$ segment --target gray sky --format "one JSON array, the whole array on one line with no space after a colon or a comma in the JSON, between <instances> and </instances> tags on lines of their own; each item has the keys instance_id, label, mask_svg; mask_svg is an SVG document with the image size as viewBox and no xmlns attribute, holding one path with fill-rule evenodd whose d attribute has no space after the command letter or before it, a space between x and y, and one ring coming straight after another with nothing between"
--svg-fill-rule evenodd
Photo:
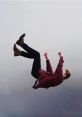
<instances>
[{"instance_id":1,"label":"gray sky","mask_svg":"<svg viewBox=\"0 0 82 117\"><path fill-rule=\"evenodd\" d=\"M75 117L79 116L80 117L82 116L81 108L82 108L81 100L82 98L82 92L81 94L82 88L82 81L81 76L82 78L81 70L82 64L81 66L82 54L82 18L82 2L77 0L75 1L73 0L69 2L64 0L53 1L51 2L46 0L40 1L21 1L23 0L19 1L14 0L12 1L4 0L0 2L0 46L0 51L1 55L0 60L0 115L3 117L20 117L25 117L29 116L34 117L42 116L51 117L64 117L62 116L70 117L74 116ZM57 87L48 89L49 90L41 89L36 90L32 89L32 86L35 80L30 74L32 62L34 61L25 58L19 57L15 58L14 56L13 58L13 45L22 33L26 33L25 42L27 43L34 48L38 50L41 54L42 64L42 68L45 69L45 60L43 56L44 52L47 51L49 55L52 65L53 69L55 70L59 58L58 57L57 52L61 51L64 57L65 62L64 65L64 67L69 68L72 74L71 79L66 80L62 85Z\"/></svg>"}]
</instances>

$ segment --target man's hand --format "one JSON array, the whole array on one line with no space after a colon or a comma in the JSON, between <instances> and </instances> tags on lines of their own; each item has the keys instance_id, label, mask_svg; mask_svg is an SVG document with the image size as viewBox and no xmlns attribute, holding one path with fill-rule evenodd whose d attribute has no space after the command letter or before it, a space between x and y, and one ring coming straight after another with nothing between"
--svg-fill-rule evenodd
<instances>
[{"instance_id":1,"label":"man's hand","mask_svg":"<svg viewBox=\"0 0 82 117\"><path fill-rule=\"evenodd\" d=\"M58 52L58 54L61 58L62 55L61 52Z\"/></svg>"},{"instance_id":2,"label":"man's hand","mask_svg":"<svg viewBox=\"0 0 82 117\"><path fill-rule=\"evenodd\" d=\"M48 55L45 51L44 55L46 59L47 61L48 59Z\"/></svg>"}]
</instances>

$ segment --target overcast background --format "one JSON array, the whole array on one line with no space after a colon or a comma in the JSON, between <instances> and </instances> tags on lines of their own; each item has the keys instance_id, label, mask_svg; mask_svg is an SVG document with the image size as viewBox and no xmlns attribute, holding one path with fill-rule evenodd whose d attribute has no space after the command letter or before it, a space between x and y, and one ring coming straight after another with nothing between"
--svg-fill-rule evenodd
<instances>
[{"instance_id":1,"label":"overcast background","mask_svg":"<svg viewBox=\"0 0 82 117\"><path fill-rule=\"evenodd\" d=\"M6 0L0 1L0 117L65 117L82 117L82 61L82 2L77 0L75 1L73 0L69 2L68 0L64 1L60 0L56 1L49 1L45 0L41 1L22 1L24 0L19 1L15 0L11 1ZM69 69L72 75L70 79L67 80L59 86L57 87L49 88L48 90L44 89L39 89L35 90L31 88L35 80L30 74L31 68L31 67L33 60L25 59L27 58L18 57L14 57L13 54L13 45L22 33L26 33L25 42L29 44L32 47L36 49L41 53L42 67L44 70L45 68L45 60L43 56L44 52L47 51L49 55L52 65L53 69L55 70L59 58L58 57L57 52L61 51L64 57L64 62L65 60L64 67L65 69L65 67Z\"/></svg>"}]
</instances>

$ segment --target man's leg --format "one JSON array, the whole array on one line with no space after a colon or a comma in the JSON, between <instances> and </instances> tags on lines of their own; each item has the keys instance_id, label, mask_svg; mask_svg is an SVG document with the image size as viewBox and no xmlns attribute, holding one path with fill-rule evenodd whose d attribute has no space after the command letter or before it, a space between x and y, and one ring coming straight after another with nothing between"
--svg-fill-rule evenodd
<instances>
[{"instance_id":1,"label":"man's leg","mask_svg":"<svg viewBox=\"0 0 82 117\"><path fill-rule=\"evenodd\" d=\"M39 52L30 47L26 44L24 43L21 47L25 50L35 58L37 58L35 57L39 55Z\"/></svg>"},{"instance_id":2,"label":"man's leg","mask_svg":"<svg viewBox=\"0 0 82 117\"><path fill-rule=\"evenodd\" d=\"M41 68L41 64L40 53L38 53L36 57L35 57L33 62L31 74L37 79L39 78L39 71Z\"/></svg>"},{"instance_id":3,"label":"man's leg","mask_svg":"<svg viewBox=\"0 0 82 117\"><path fill-rule=\"evenodd\" d=\"M34 53L32 54L31 54L21 51L21 56L23 56L29 58L33 58L34 59L31 72L32 76L36 78L37 80L39 77L39 71L41 68L41 64L40 55L37 51L37 53L34 57Z\"/></svg>"},{"instance_id":4,"label":"man's leg","mask_svg":"<svg viewBox=\"0 0 82 117\"><path fill-rule=\"evenodd\" d=\"M30 56L34 58L33 64L32 67L32 71L31 72L32 76L33 76L38 79L39 77L39 69L41 69L41 62L40 57L40 53L28 46L29 45L24 44L22 45L23 49L24 49L28 52Z\"/></svg>"},{"instance_id":5,"label":"man's leg","mask_svg":"<svg viewBox=\"0 0 82 117\"><path fill-rule=\"evenodd\" d=\"M35 77L37 80L39 77L39 69L41 69L41 64L40 57L40 53L35 50L34 50L25 44L27 46L25 46L27 50L28 47L29 53L22 51L19 50L16 46L15 44L13 50L14 48L14 56L22 56L27 58L34 59L31 73L33 77ZM30 52L31 49L31 54Z\"/></svg>"},{"instance_id":6,"label":"man's leg","mask_svg":"<svg viewBox=\"0 0 82 117\"><path fill-rule=\"evenodd\" d=\"M24 40L25 34L23 34L19 37L19 41L18 39L16 43L17 44L20 46L26 51L30 54L31 54L35 57L40 53L30 47L26 44L25 45Z\"/></svg>"}]
</instances>

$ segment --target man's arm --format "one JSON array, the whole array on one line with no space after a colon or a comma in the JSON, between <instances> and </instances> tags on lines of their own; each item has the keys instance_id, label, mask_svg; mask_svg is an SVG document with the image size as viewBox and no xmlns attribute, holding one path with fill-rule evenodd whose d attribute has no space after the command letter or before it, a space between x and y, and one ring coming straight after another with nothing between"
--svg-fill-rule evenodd
<instances>
[{"instance_id":1,"label":"man's arm","mask_svg":"<svg viewBox=\"0 0 82 117\"><path fill-rule=\"evenodd\" d=\"M46 59L46 68L47 72L52 73L53 73L52 67L50 61L48 57L48 55L45 51L44 55Z\"/></svg>"},{"instance_id":2,"label":"man's arm","mask_svg":"<svg viewBox=\"0 0 82 117\"><path fill-rule=\"evenodd\" d=\"M62 71L63 64L64 62L63 57L60 51L58 54L60 58L55 72L55 76L58 80L59 79L63 80L63 76Z\"/></svg>"},{"instance_id":3,"label":"man's arm","mask_svg":"<svg viewBox=\"0 0 82 117\"><path fill-rule=\"evenodd\" d=\"M63 66L64 60L63 61L63 56L60 51L58 54L60 58L59 62L60 66L64 67Z\"/></svg>"}]
</instances>

